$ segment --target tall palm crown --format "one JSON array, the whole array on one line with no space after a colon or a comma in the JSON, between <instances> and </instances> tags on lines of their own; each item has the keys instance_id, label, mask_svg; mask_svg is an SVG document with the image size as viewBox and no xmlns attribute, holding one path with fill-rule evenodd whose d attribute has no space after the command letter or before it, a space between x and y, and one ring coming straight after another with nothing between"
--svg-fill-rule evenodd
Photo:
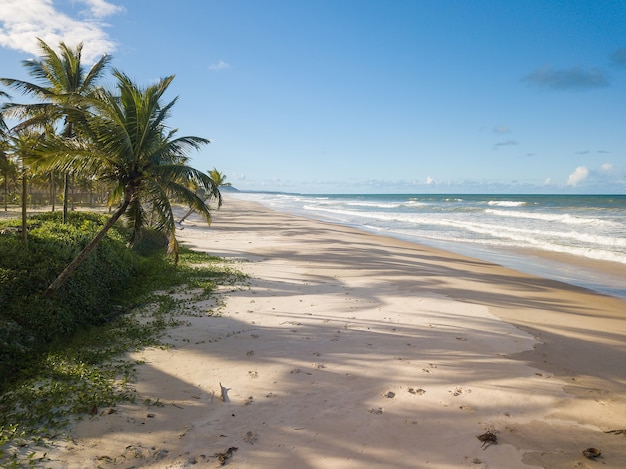
<instances>
[{"instance_id":1,"label":"tall palm crown","mask_svg":"<svg viewBox=\"0 0 626 469\"><path fill-rule=\"evenodd\" d=\"M81 59L83 44L79 44L73 49L62 42L59 47L60 54L42 40L38 39L42 55L40 60L26 60L22 62L29 75L35 79L38 83L8 78L0 78L0 82L40 101L32 104L12 104L5 107L6 111L11 113L17 117L27 119L20 125L31 126L43 122L48 123L51 119L59 119L66 115L63 109L63 105L74 102L78 98L86 96L95 88L97 80L101 78L111 59L110 55L104 55L86 72ZM64 129L65 136L71 136L72 130L72 122L66 118Z\"/></svg>"},{"instance_id":2,"label":"tall palm crown","mask_svg":"<svg viewBox=\"0 0 626 469\"><path fill-rule=\"evenodd\" d=\"M81 98L90 94L111 60L111 56L104 55L86 72L81 59L83 43L79 43L74 50L61 41L58 53L42 40L38 39L42 55L40 60L26 60L22 62L29 74L37 83L7 78L0 78L0 82L40 101L30 104L23 104L11 103L4 106L4 112L23 121L17 128L44 127L49 127L59 120L64 118L62 135L69 138L76 135L77 122L69 117L65 107L73 105ZM69 191L69 174L66 174L64 187L63 220L67 220L67 207ZM80 118L80 114L75 114L75 118Z\"/></svg>"},{"instance_id":3,"label":"tall palm crown","mask_svg":"<svg viewBox=\"0 0 626 469\"><path fill-rule=\"evenodd\" d=\"M118 81L119 96L100 89L91 101L95 112L89 122L89 129L92 139L100 149L93 160L98 166L92 169L102 178L116 183L118 194L123 194L124 203L128 203L128 218L133 229L131 243L135 241L148 220L154 218L153 225L170 236L170 250L176 253L175 224L169 197L174 195L193 206L202 214L206 221L210 221L209 207L188 187L191 181L211 192L215 192L215 185L207 175L188 166L188 152L210 142L200 137L174 137L176 130L167 130L166 121L177 98L162 106L160 101L175 76L164 78L154 85L141 89L126 75L118 71L113 72Z\"/></svg>"},{"instance_id":4,"label":"tall palm crown","mask_svg":"<svg viewBox=\"0 0 626 469\"><path fill-rule=\"evenodd\" d=\"M229 182L226 182L226 175L223 173L219 171L214 167L208 174L216 185L219 187L230 187L233 185Z\"/></svg>"}]
</instances>

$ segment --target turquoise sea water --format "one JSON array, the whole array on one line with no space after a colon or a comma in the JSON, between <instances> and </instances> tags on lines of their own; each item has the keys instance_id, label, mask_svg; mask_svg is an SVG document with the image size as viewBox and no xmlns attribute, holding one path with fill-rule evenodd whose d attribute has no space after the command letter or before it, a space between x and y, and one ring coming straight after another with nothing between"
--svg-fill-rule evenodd
<instances>
[{"instance_id":1,"label":"turquoise sea water","mask_svg":"<svg viewBox=\"0 0 626 469\"><path fill-rule=\"evenodd\" d=\"M491 261L529 273L559 280L626 298L626 195L461 195L457 194L427 195L406 194L344 195L315 195L252 193L237 193L236 197L259 202L273 209L350 226Z\"/></svg>"}]
</instances>

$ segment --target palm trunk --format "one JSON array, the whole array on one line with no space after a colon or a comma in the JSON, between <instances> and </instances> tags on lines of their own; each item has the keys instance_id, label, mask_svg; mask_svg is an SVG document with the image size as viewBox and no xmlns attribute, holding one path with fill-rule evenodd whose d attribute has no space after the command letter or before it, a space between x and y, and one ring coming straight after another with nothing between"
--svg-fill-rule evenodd
<instances>
[{"instance_id":1,"label":"palm trunk","mask_svg":"<svg viewBox=\"0 0 626 469\"><path fill-rule=\"evenodd\" d=\"M186 214L180 219L178 223L180 224L190 215L195 211L193 208L190 208Z\"/></svg>"},{"instance_id":2,"label":"palm trunk","mask_svg":"<svg viewBox=\"0 0 626 469\"><path fill-rule=\"evenodd\" d=\"M193 213L195 212L195 210L194 208L190 208L178 222L178 224L182 224L183 221L189 216ZM210 200L211 196L207 197L202 201L205 203Z\"/></svg>"},{"instance_id":3,"label":"palm trunk","mask_svg":"<svg viewBox=\"0 0 626 469\"><path fill-rule=\"evenodd\" d=\"M55 203L56 193L55 180L54 176L55 174L53 170L50 175L51 183L51 204L52 212L55 212Z\"/></svg>"},{"instance_id":4,"label":"palm trunk","mask_svg":"<svg viewBox=\"0 0 626 469\"><path fill-rule=\"evenodd\" d=\"M22 197L21 204L22 226L22 239L24 246L27 246L28 237L27 228L27 209L26 205L27 195L27 184L26 169L22 160Z\"/></svg>"},{"instance_id":5,"label":"palm trunk","mask_svg":"<svg viewBox=\"0 0 626 469\"><path fill-rule=\"evenodd\" d=\"M127 198L122 205L112 216L109 220L97 234L94 238L70 263L49 286L46 290L43 295L44 298L50 298L56 294L59 289L70 277L96 247L109 230L127 209L130 203L130 198Z\"/></svg>"},{"instance_id":6,"label":"palm trunk","mask_svg":"<svg viewBox=\"0 0 626 469\"><path fill-rule=\"evenodd\" d=\"M70 184L69 173L65 174L64 182L64 186L63 209L63 218L62 220L63 224L67 223L68 211L69 186Z\"/></svg>"}]
</instances>

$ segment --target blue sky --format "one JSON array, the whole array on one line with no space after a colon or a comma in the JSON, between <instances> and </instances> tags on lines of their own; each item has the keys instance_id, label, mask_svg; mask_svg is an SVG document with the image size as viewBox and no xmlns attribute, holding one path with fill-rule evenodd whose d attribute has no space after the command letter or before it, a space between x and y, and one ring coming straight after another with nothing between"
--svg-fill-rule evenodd
<instances>
[{"instance_id":1,"label":"blue sky","mask_svg":"<svg viewBox=\"0 0 626 469\"><path fill-rule=\"evenodd\" d=\"M27 79L20 61L37 56L36 36L51 44L85 42L84 59L91 60L105 52L113 55L113 64L144 85L174 73L171 97L179 96L170 124L182 134L206 137L213 142L192 157L192 166L207 171L217 167L237 189L317 193L508 193L626 193L626 1L512 1L257 0L0 0L0 76Z\"/></svg>"}]
</instances>

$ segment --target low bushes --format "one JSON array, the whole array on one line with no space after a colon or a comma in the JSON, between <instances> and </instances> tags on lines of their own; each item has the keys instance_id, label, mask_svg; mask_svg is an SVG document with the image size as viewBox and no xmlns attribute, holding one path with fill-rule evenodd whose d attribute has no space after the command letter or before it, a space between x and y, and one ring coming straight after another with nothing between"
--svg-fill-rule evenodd
<instances>
[{"instance_id":1,"label":"low bushes","mask_svg":"<svg viewBox=\"0 0 626 469\"><path fill-rule=\"evenodd\" d=\"M9 383L43 351L47 350L53 343L65 340L79 330L91 326L105 323L125 309L131 290L145 280L145 271L150 269L150 262L167 263L158 256L158 260L139 255L126 247L124 226L115 226L53 299L43 299L41 294L71 260L95 235L106 220L106 216L89 213L72 213L67 224L60 223L60 213L55 212L31 217L28 222L31 227L25 247L19 233L9 232L0 235L0 378L0 392ZM16 224L17 220L4 220L2 225Z\"/></svg>"}]
</instances>

